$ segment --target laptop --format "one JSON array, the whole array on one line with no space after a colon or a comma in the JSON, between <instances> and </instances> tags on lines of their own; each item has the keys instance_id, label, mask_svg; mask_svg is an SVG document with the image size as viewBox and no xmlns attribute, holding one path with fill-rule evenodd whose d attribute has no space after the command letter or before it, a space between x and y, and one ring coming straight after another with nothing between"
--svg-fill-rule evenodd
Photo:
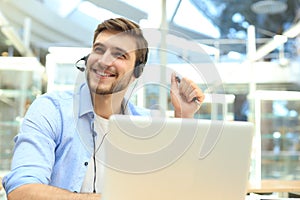
<instances>
[{"instance_id":1,"label":"laptop","mask_svg":"<svg viewBox=\"0 0 300 200\"><path fill-rule=\"evenodd\" d=\"M105 150L102 158L104 162L104 185L102 195L103 200L198 200L202 199L207 200L238 200L245 199L248 182L250 163L250 158L254 128L252 123L248 122L226 121L195 119L164 118L156 117L140 117L134 116L114 115L109 119L110 132L107 134L103 144Z\"/></svg>"}]
</instances>

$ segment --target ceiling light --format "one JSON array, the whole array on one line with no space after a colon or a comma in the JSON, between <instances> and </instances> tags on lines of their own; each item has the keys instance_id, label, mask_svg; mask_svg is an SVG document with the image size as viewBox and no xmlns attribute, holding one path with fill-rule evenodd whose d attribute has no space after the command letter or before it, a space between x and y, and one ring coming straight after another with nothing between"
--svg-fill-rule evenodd
<instances>
[{"instance_id":1,"label":"ceiling light","mask_svg":"<svg viewBox=\"0 0 300 200\"><path fill-rule=\"evenodd\" d=\"M251 8L252 10L252 11L258 14L275 14L284 12L287 8L287 4L285 2L277 0L262 0L252 4Z\"/></svg>"}]
</instances>

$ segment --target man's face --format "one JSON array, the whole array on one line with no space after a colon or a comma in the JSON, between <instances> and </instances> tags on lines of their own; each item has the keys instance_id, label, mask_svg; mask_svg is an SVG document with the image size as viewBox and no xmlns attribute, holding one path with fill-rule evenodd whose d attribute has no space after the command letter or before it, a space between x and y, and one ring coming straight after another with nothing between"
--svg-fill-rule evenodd
<instances>
[{"instance_id":1,"label":"man's face","mask_svg":"<svg viewBox=\"0 0 300 200\"><path fill-rule=\"evenodd\" d=\"M92 52L89 57L87 61L87 79L90 89L92 93L101 94L110 94L121 91L127 88L129 84L133 79L133 71L136 59L136 55L135 52L136 48L136 44L135 39L127 35L118 32L102 31L97 37L93 45Z\"/></svg>"}]
</instances>

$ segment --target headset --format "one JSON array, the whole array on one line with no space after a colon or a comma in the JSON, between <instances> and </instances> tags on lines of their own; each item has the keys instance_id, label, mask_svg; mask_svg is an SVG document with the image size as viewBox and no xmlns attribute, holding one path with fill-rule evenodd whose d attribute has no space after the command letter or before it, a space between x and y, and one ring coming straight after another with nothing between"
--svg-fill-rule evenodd
<instances>
[{"instance_id":1,"label":"headset","mask_svg":"<svg viewBox=\"0 0 300 200\"><path fill-rule=\"evenodd\" d=\"M141 75L143 71L145 64L140 60L136 62L133 73L135 78L139 78Z\"/></svg>"},{"instance_id":2,"label":"headset","mask_svg":"<svg viewBox=\"0 0 300 200\"><path fill-rule=\"evenodd\" d=\"M138 61L136 61L134 69L133 74L135 78L139 78L141 75L143 71L145 65L141 59ZM87 65L87 61L89 57L90 54L89 54L85 56L76 61L75 65L77 69L81 71L82 72L86 71L85 70L85 67L82 67L78 66L78 64L80 61L84 61L85 62L85 66Z\"/></svg>"},{"instance_id":3,"label":"headset","mask_svg":"<svg viewBox=\"0 0 300 200\"><path fill-rule=\"evenodd\" d=\"M84 61L85 62L85 66L86 66L88 58L90 54L89 54L85 56L76 61L75 65L77 69L81 71L82 72L86 71L85 70L85 67L82 67L78 66L78 64L80 61Z\"/></svg>"}]
</instances>

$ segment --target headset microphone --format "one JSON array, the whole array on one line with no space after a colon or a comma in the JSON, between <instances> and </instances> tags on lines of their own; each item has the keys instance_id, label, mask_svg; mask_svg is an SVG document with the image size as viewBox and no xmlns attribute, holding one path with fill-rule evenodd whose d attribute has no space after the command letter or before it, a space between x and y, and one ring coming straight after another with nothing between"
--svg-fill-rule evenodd
<instances>
[{"instance_id":1,"label":"headset microphone","mask_svg":"<svg viewBox=\"0 0 300 200\"><path fill-rule=\"evenodd\" d=\"M80 61L84 61L86 63L84 63L86 67L88 56L89 58L89 54L83 57L77 61L76 61L75 65L77 69L79 69L82 73L85 69L85 67L78 66L78 64Z\"/></svg>"}]
</instances>

